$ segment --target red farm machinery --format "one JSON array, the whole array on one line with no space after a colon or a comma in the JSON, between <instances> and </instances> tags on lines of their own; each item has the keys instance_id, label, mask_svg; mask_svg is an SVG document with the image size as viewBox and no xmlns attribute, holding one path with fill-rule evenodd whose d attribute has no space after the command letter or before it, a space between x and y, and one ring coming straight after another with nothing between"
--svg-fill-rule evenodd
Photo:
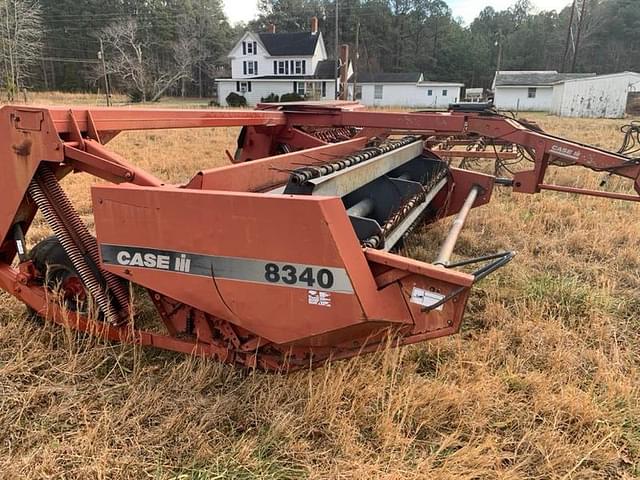
<instances>
[{"instance_id":1,"label":"red farm machinery","mask_svg":"<svg viewBox=\"0 0 640 480\"><path fill-rule=\"evenodd\" d=\"M612 153L548 135L534 125L504 116L484 106L456 105L446 112L369 112L354 102L308 103L259 105L256 110L192 110L1 107L0 116L2 172L0 178L0 286L44 318L105 338L215 358L222 362L267 370L292 370L373 351L391 340L401 346L457 333L473 284L511 261L513 252L496 252L454 263L450 258L469 211L490 202L495 186L529 194L551 190L634 201L640 200L640 161L620 153ZM108 149L108 142L121 132L138 129L241 127L237 149L228 166L196 172L186 184L172 185L142 170ZM623 193L546 184L545 178L549 165L575 165L629 179L635 188ZM396 253L404 237L413 229L454 215L455 219L432 264L413 260ZM506 177L451 166L452 149L461 144L471 159L495 152L509 154L504 161L520 156L530 161L530 167ZM106 181L91 187L95 234L85 225L59 182L64 176L83 172ZM147 291L158 313L157 327L142 329L135 317L130 298L132 285ZM29 250L25 238L38 210L54 234ZM97 313L88 314L87 303L93 304Z\"/></svg>"}]
</instances>

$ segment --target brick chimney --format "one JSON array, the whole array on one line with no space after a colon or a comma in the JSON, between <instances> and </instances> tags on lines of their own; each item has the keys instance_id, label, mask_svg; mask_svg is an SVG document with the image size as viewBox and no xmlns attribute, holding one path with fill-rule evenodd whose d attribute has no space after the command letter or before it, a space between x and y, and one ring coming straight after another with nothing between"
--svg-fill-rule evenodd
<instances>
[{"instance_id":1,"label":"brick chimney","mask_svg":"<svg viewBox=\"0 0 640 480\"><path fill-rule=\"evenodd\" d=\"M276 28L275 24L272 24L272 23L268 25L268 33L276 33Z\"/></svg>"},{"instance_id":2,"label":"brick chimney","mask_svg":"<svg viewBox=\"0 0 640 480\"><path fill-rule=\"evenodd\" d=\"M311 18L311 33L313 34L317 34L318 32L318 18L314 16L314 17Z\"/></svg>"}]
</instances>

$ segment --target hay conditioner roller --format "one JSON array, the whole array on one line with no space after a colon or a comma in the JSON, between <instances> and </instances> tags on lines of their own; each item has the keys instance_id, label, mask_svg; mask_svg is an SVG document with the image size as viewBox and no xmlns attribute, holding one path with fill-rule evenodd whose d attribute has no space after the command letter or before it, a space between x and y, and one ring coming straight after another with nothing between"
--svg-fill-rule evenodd
<instances>
[{"instance_id":1,"label":"hay conditioner roller","mask_svg":"<svg viewBox=\"0 0 640 480\"><path fill-rule=\"evenodd\" d=\"M634 201L640 196L545 184L548 165L578 165L630 179L640 193L640 161L548 135L531 125L480 107L455 106L448 112L391 113L366 111L354 102L260 105L256 110L164 110L4 107L0 108L0 240L0 286L46 319L109 339L211 357L223 362L267 370L292 370L375 350L391 338L398 344L409 344L457 333L472 285L511 260L512 252L488 252L486 256L452 264L450 257L470 209L489 203L495 184L528 194L545 189ZM105 145L123 130L226 127L242 127L232 165L198 172L184 185L169 185L108 150ZM474 136L519 146L533 165L508 179L452 167L424 145L427 137L444 136ZM392 253L412 227L455 215L455 220L433 263L420 262ZM91 188L96 236L91 235L58 181L67 174L83 172L107 181ZM158 327L141 329L130 304L129 285L147 290L158 312ZM38 209L55 235L27 251L25 237ZM98 315L86 315L87 298L97 306ZM464 273L454 267L479 264L474 274Z\"/></svg>"}]
</instances>

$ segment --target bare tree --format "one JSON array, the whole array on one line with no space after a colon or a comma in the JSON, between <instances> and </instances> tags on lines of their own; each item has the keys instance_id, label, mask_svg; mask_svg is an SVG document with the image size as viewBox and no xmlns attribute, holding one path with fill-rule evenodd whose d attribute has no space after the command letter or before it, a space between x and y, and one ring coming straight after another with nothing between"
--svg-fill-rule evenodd
<instances>
[{"instance_id":1,"label":"bare tree","mask_svg":"<svg viewBox=\"0 0 640 480\"><path fill-rule=\"evenodd\" d=\"M138 37L137 23L133 20L109 25L102 30L101 37L109 51L105 63L108 73L117 77L125 86L132 97L137 98L144 102L152 90L152 75L150 71L151 67L145 54L148 48Z\"/></svg>"},{"instance_id":2,"label":"bare tree","mask_svg":"<svg viewBox=\"0 0 640 480\"><path fill-rule=\"evenodd\" d=\"M38 0L0 0L0 59L2 71L2 83L7 92L8 101L12 101L18 91L26 86L26 82L29 77L31 68L36 65L41 56L42 48L42 29L41 8Z\"/></svg>"},{"instance_id":3,"label":"bare tree","mask_svg":"<svg viewBox=\"0 0 640 480\"><path fill-rule=\"evenodd\" d=\"M101 33L101 37L108 50L105 60L107 72L119 79L132 97L143 102L149 101L153 102L158 100L167 90L179 82L190 78L194 65L200 61L202 54L188 26L179 27L178 40L172 44L172 60L169 67L162 68L159 63L150 53L152 45L139 34L137 23L133 19L125 22L113 24L105 28Z\"/></svg>"},{"instance_id":4,"label":"bare tree","mask_svg":"<svg viewBox=\"0 0 640 480\"><path fill-rule=\"evenodd\" d=\"M209 52L207 51L201 35L201 25L192 17L185 17L180 19L177 25L177 39L172 46L172 51L177 71L184 73L180 79L181 83L181 96L185 96L187 80L192 80L194 68L198 65L201 69L201 63L206 60Z\"/></svg>"}]
</instances>

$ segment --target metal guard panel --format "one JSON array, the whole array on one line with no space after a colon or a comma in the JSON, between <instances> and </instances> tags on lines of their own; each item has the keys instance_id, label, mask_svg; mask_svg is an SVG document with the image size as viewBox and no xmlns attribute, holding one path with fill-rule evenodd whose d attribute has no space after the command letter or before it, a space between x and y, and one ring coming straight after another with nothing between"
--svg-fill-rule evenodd
<instances>
[{"instance_id":1,"label":"metal guard panel","mask_svg":"<svg viewBox=\"0 0 640 480\"><path fill-rule=\"evenodd\" d=\"M379 297L373 277L340 200L336 198L319 198L211 191L190 191L173 187L161 188L122 186L94 186L92 190L97 236L105 269L122 277L240 326L276 343L286 343L344 328L368 320L361 303ZM410 321L403 299L398 297L395 306L385 308L385 316L400 321ZM184 263L176 264L183 254L190 257L189 273L185 271ZM124 252L118 263L118 252Z\"/></svg>"}]
</instances>

